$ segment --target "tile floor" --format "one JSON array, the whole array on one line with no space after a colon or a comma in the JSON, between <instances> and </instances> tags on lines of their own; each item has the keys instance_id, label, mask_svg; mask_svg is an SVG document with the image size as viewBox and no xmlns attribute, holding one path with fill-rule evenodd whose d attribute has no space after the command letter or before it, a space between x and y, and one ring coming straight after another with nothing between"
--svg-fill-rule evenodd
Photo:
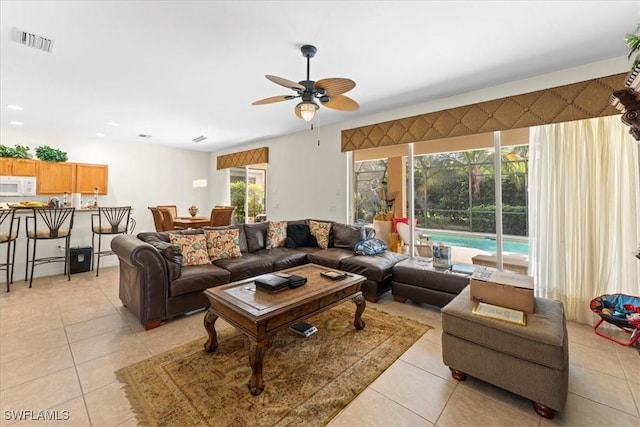
<instances>
[{"instance_id":1,"label":"tile floor","mask_svg":"<svg viewBox=\"0 0 640 427\"><path fill-rule=\"evenodd\" d=\"M202 324L203 312L179 318L146 332L118 300L118 267L102 268L99 279L90 272L73 275L69 283L64 275L35 279L32 290L22 281L15 282L10 293L0 292L0 425L113 426L133 426L137 424L122 390L114 375L115 370L205 335ZM411 303L398 304L387 294L374 307L425 322L434 327L330 422L330 426L532 426L640 426L640 350L617 345L595 335L587 325L569 324L570 354L570 377L568 403L564 411L551 420L542 419L533 412L529 401L472 378L464 382L454 381L441 361L440 316L438 309ZM11 410L51 410L65 421L16 421Z\"/></svg>"}]
</instances>

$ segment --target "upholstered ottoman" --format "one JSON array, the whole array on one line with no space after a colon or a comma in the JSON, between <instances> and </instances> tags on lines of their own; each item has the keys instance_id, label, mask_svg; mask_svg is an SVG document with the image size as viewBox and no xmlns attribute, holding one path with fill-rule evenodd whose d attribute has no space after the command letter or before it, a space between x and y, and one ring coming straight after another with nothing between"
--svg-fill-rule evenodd
<instances>
[{"instance_id":1,"label":"upholstered ottoman","mask_svg":"<svg viewBox=\"0 0 640 427\"><path fill-rule=\"evenodd\" d=\"M568 341L563 303L535 297L535 313L527 315L526 326L523 326L489 318L472 313L473 303L470 299L470 288L466 287L461 293L442 309L442 350L444 364L450 368L454 379L465 380L467 374L532 400L535 411L544 418L553 418L556 412L562 410L566 402L568 390Z\"/></svg>"},{"instance_id":2,"label":"upholstered ottoman","mask_svg":"<svg viewBox=\"0 0 640 427\"><path fill-rule=\"evenodd\" d=\"M445 306L469 284L469 278L451 273L443 269L435 269L432 262L423 257L413 257L397 263L393 268L391 287L393 296L395 301L404 303L407 299L440 307Z\"/></svg>"}]
</instances>

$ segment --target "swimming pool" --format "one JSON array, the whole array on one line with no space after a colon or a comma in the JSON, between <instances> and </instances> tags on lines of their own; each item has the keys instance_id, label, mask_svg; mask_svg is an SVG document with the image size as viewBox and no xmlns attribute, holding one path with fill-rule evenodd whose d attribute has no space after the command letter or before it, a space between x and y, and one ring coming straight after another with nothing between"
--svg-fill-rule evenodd
<instances>
[{"instance_id":1,"label":"swimming pool","mask_svg":"<svg viewBox=\"0 0 640 427\"><path fill-rule=\"evenodd\" d=\"M497 251L496 239L482 236L480 236L440 233L439 230L425 230L417 232L419 235L424 233L432 236L432 242L442 242L450 246L474 248L493 253ZM508 240L503 237L503 252L507 252L528 255L528 242L525 240Z\"/></svg>"}]
</instances>

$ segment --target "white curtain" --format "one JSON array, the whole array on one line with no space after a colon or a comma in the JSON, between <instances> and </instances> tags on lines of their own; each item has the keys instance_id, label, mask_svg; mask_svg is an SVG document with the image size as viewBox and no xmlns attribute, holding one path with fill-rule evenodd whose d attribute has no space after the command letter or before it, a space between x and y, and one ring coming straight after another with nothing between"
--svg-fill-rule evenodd
<instances>
[{"instance_id":1,"label":"white curtain","mask_svg":"<svg viewBox=\"0 0 640 427\"><path fill-rule=\"evenodd\" d=\"M640 244L640 169L637 143L617 116L535 127L530 129L529 193L530 272L534 277L537 296L560 300L564 303L568 319L592 325L594 317L589 307L590 300L603 294L620 293L640 296L640 262L634 255Z\"/></svg>"}]
</instances>

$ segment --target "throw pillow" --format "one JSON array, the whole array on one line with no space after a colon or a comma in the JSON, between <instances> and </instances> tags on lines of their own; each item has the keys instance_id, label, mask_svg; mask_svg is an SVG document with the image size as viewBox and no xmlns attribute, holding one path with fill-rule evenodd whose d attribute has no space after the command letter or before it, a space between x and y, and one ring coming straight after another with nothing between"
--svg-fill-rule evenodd
<instances>
[{"instance_id":1,"label":"throw pillow","mask_svg":"<svg viewBox=\"0 0 640 427\"><path fill-rule=\"evenodd\" d=\"M308 246L309 239L310 235L310 230L309 225L305 224L289 224L287 227L287 237L284 245L288 248L292 248ZM313 245L317 247L317 242Z\"/></svg>"},{"instance_id":2,"label":"throw pillow","mask_svg":"<svg viewBox=\"0 0 640 427\"><path fill-rule=\"evenodd\" d=\"M207 250L207 244L204 234L180 235L182 234L169 233L171 243L177 245L180 249L182 253L182 265L185 266L202 265L211 263L209 257Z\"/></svg>"},{"instance_id":3,"label":"throw pillow","mask_svg":"<svg viewBox=\"0 0 640 427\"><path fill-rule=\"evenodd\" d=\"M287 235L287 221L271 221L268 223L267 240L266 249L276 248L285 246L285 242Z\"/></svg>"},{"instance_id":4,"label":"throw pillow","mask_svg":"<svg viewBox=\"0 0 640 427\"><path fill-rule=\"evenodd\" d=\"M333 243L333 247L340 248L353 248L355 244L361 240L365 239L365 231L364 227L340 223L334 223L332 227Z\"/></svg>"},{"instance_id":5,"label":"throw pillow","mask_svg":"<svg viewBox=\"0 0 640 427\"><path fill-rule=\"evenodd\" d=\"M239 229L234 229L206 230L206 243L209 257L211 261L222 259L236 258L242 256L239 244Z\"/></svg>"},{"instance_id":6,"label":"throw pillow","mask_svg":"<svg viewBox=\"0 0 640 427\"><path fill-rule=\"evenodd\" d=\"M329 236L331 229L331 223L326 222L322 222L310 220L309 222L310 232L312 236L316 238L317 242L317 246L323 249L327 249L329 245Z\"/></svg>"}]
</instances>

